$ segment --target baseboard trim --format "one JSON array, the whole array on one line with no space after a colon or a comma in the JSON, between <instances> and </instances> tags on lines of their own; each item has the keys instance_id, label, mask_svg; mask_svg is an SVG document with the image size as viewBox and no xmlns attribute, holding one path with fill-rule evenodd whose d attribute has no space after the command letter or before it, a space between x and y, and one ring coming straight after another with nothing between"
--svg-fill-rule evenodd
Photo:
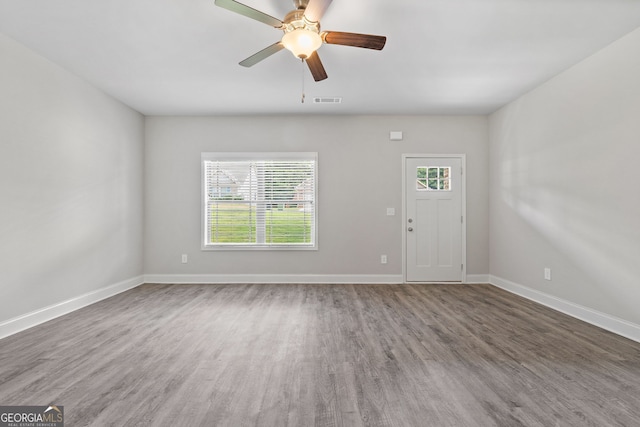
<instances>
[{"instance_id":1,"label":"baseboard trim","mask_svg":"<svg viewBox=\"0 0 640 427\"><path fill-rule=\"evenodd\" d=\"M117 283L53 305L19 316L0 323L0 339L4 338L69 313L115 295L136 287L144 283L144 276L140 275Z\"/></svg>"},{"instance_id":2,"label":"baseboard trim","mask_svg":"<svg viewBox=\"0 0 640 427\"><path fill-rule=\"evenodd\" d=\"M144 277L144 283L173 284L227 284L242 283L259 284L282 283L301 283L352 284L399 284L403 283L403 277L401 274L395 275L327 275L323 274L319 275L298 275L284 274L282 275L262 274L185 274L181 275L171 274L146 274ZM490 274L469 274L465 283L472 284L489 283Z\"/></svg>"},{"instance_id":3,"label":"baseboard trim","mask_svg":"<svg viewBox=\"0 0 640 427\"><path fill-rule=\"evenodd\" d=\"M282 275L260 274L188 274L184 275L164 274L148 274L144 276L145 283L174 284L225 284L242 283L257 284L288 283L317 284L321 283L334 284L399 284L403 282L402 274L396 275L292 275L286 274Z\"/></svg>"},{"instance_id":4,"label":"baseboard trim","mask_svg":"<svg viewBox=\"0 0 640 427\"><path fill-rule=\"evenodd\" d=\"M490 278L490 274L467 274L466 277L466 284L485 284L489 283Z\"/></svg>"},{"instance_id":5,"label":"baseboard trim","mask_svg":"<svg viewBox=\"0 0 640 427\"><path fill-rule=\"evenodd\" d=\"M548 307L616 334L640 343L640 325L635 324L608 314L597 311L571 302L539 291L510 281L496 276L490 275L488 283L497 287Z\"/></svg>"}]
</instances>

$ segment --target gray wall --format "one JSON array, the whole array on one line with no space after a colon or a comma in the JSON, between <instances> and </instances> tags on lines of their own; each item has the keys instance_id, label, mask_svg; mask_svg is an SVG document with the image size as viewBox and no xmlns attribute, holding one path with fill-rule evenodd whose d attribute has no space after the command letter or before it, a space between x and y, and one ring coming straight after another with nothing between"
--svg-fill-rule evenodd
<instances>
[{"instance_id":1,"label":"gray wall","mask_svg":"<svg viewBox=\"0 0 640 427\"><path fill-rule=\"evenodd\" d=\"M145 272L149 274L220 274L401 275L402 205L402 153L467 154L468 274L488 274L488 123L486 117L364 116L258 116L253 117L153 117L146 120L145 249ZM201 204L200 197L200 153L210 151L317 151L319 155L318 251L200 251ZM400 142L389 142L390 130L403 130L405 139ZM395 207L397 214L393 217L386 216L386 207ZM181 253L189 254L189 264L181 264ZM388 254L388 265L380 264L380 254Z\"/></svg>"},{"instance_id":2,"label":"gray wall","mask_svg":"<svg viewBox=\"0 0 640 427\"><path fill-rule=\"evenodd\" d=\"M0 322L73 298L142 274L142 214L144 117L50 62L0 34Z\"/></svg>"},{"instance_id":3,"label":"gray wall","mask_svg":"<svg viewBox=\"0 0 640 427\"><path fill-rule=\"evenodd\" d=\"M376 116L144 117L6 37L0 38L0 322L144 274L234 274L401 275L401 153L467 154L467 273L491 275L640 325L637 303L640 299L640 198L638 193L640 146L640 30L637 30L488 117ZM200 153L206 151L319 151L319 251L204 252L200 250ZM389 130L404 130L405 141L392 143L388 140ZM543 267L551 267L553 281L543 280ZM387 206L397 209L396 217L385 216ZM380 253L389 255L388 265L379 264ZM189 264L180 263L181 253L189 254Z\"/></svg>"},{"instance_id":4,"label":"gray wall","mask_svg":"<svg viewBox=\"0 0 640 427\"><path fill-rule=\"evenodd\" d=\"M551 295L640 325L640 189L640 166L640 29L623 38L490 116L490 164L491 274ZM543 267L552 267L552 281L543 280Z\"/></svg>"}]
</instances>

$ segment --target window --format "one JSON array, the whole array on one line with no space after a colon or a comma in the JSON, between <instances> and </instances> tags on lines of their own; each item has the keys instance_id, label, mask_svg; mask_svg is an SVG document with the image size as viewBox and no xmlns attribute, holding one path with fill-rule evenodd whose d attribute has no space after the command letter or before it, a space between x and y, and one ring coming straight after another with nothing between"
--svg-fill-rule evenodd
<instances>
[{"instance_id":1,"label":"window","mask_svg":"<svg viewBox=\"0 0 640 427\"><path fill-rule=\"evenodd\" d=\"M316 187L317 153L202 153L203 249L316 249Z\"/></svg>"},{"instance_id":2,"label":"window","mask_svg":"<svg viewBox=\"0 0 640 427\"><path fill-rule=\"evenodd\" d=\"M419 191L450 191L450 167L418 167L416 173L416 189Z\"/></svg>"}]
</instances>

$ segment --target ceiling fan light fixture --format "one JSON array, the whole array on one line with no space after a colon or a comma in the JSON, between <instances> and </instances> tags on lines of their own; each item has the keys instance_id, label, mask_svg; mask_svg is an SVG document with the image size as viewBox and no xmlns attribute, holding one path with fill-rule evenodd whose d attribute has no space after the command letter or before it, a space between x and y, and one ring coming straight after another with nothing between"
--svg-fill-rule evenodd
<instances>
[{"instance_id":1,"label":"ceiling fan light fixture","mask_svg":"<svg viewBox=\"0 0 640 427\"><path fill-rule=\"evenodd\" d=\"M323 44L331 44L378 50L382 50L386 42L386 37L366 34L320 30L320 20L333 0L293 0L295 9L286 14L283 20L280 20L239 2L235 0L214 0L216 5L273 27L284 32L281 40L269 46L240 62L241 66L250 67L281 50L287 49L297 58L307 65L316 83L328 77L321 60L316 51Z\"/></svg>"},{"instance_id":2,"label":"ceiling fan light fixture","mask_svg":"<svg viewBox=\"0 0 640 427\"><path fill-rule=\"evenodd\" d=\"M285 48L292 52L293 55L298 58L305 59L311 56L323 43L320 33L303 28L297 28L298 29L285 33L281 41Z\"/></svg>"}]
</instances>

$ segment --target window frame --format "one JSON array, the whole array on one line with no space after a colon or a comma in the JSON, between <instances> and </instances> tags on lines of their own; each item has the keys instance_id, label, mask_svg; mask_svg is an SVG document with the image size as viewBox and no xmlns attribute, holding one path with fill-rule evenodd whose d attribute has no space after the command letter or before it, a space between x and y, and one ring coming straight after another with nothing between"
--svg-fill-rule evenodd
<instances>
[{"instance_id":1,"label":"window frame","mask_svg":"<svg viewBox=\"0 0 640 427\"><path fill-rule=\"evenodd\" d=\"M317 204L318 188L318 152L202 152L200 161L201 167L201 247L202 251L212 251L265 250L269 251L278 250L292 250L305 251L318 249L318 208ZM220 243L207 243L207 205L208 201L207 180L205 162L210 160L227 161L286 161L291 160L312 161L314 168L313 209L311 236L312 243L306 244L287 243L281 244L239 243L230 244Z\"/></svg>"}]
</instances>

